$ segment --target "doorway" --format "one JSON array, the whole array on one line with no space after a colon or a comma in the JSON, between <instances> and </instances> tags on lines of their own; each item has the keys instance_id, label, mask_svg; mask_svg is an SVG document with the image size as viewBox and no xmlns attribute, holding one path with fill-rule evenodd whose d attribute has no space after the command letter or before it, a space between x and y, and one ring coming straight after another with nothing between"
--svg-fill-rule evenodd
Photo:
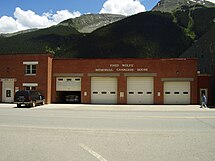
<instances>
[{"instance_id":1,"label":"doorway","mask_svg":"<svg viewBox=\"0 0 215 161\"><path fill-rule=\"evenodd\" d=\"M208 89L206 88L200 88L200 102L198 103L202 104L201 103L203 93L206 97L208 101Z\"/></svg>"},{"instance_id":2,"label":"doorway","mask_svg":"<svg viewBox=\"0 0 215 161\"><path fill-rule=\"evenodd\" d=\"M14 100L14 79L2 79L3 86L1 87L3 87L2 90L2 102L8 103L12 103Z\"/></svg>"}]
</instances>

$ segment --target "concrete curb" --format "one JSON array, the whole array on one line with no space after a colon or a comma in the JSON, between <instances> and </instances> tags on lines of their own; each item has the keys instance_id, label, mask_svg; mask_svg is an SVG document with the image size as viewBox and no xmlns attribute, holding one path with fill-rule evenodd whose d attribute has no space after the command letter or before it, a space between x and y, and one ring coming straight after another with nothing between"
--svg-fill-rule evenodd
<instances>
[{"instance_id":1,"label":"concrete curb","mask_svg":"<svg viewBox=\"0 0 215 161\"><path fill-rule=\"evenodd\" d=\"M83 104L75 104L77 105L71 104L50 104L48 105L42 106L38 106L35 108L44 109L62 109L81 110L93 110L112 111L203 111L214 110L215 112L215 109L205 108L200 108L200 105L101 105Z\"/></svg>"},{"instance_id":2,"label":"concrete curb","mask_svg":"<svg viewBox=\"0 0 215 161\"><path fill-rule=\"evenodd\" d=\"M105 105L83 104L46 104L48 105L41 106L37 106L34 108L29 108L32 109L38 109L59 110L63 109L72 110L87 110L114 111L215 111L215 108L200 108L200 105ZM0 104L0 108L9 108L13 109L14 108L18 109L15 104L2 104L4 103ZM26 110L28 108L27 106ZM24 108L26 107L21 107Z\"/></svg>"}]
</instances>

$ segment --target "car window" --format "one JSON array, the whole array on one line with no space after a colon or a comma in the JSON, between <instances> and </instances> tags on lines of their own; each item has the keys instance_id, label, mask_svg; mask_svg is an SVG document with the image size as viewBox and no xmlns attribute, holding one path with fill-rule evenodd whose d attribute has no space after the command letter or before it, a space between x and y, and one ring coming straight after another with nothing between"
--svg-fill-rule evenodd
<instances>
[{"instance_id":1,"label":"car window","mask_svg":"<svg viewBox=\"0 0 215 161\"><path fill-rule=\"evenodd\" d=\"M28 91L18 91L17 93L16 91L15 97L22 96L28 97L27 96L29 95Z\"/></svg>"}]
</instances>

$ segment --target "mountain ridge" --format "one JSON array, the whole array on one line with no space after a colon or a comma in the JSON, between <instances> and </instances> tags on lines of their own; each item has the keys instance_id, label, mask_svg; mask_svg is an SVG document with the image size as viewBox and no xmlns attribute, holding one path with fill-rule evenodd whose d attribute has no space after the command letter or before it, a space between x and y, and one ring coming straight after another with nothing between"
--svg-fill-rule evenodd
<instances>
[{"instance_id":1,"label":"mountain ridge","mask_svg":"<svg viewBox=\"0 0 215 161\"><path fill-rule=\"evenodd\" d=\"M70 26L71 26L75 28L75 29L81 33L90 33L96 30L97 29L110 24L118 21L121 20L126 17L126 16L115 14L87 14L73 19L69 19L62 22L57 25Z\"/></svg>"},{"instance_id":2,"label":"mountain ridge","mask_svg":"<svg viewBox=\"0 0 215 161\"><path fill-rule=\"evenodd\" d=\"M58 26L65 26L75 28L78 32L83 33L90 33L96 30L97 29L115 22L121 20L127 16L125 16L117 14L87 14L83 15L79 16L81 17L72 18L65 20L55 25L50 27ZM10 37L22 34L33 32L39 30L47 29L47 28L37 29L39 28L35 28L33 29L29 29L16 32L12 33L5 33L0 34L0 37Z\"/></svg>"},{"instance_id":3,"label":"mountain ridge","mask_svg":"<svg viewBox=\"0 0 215 161\"><path fill-rule=\"evenodd\" d=\"M202 7L200 6L205 7L211 8L209 7L215 7L215 4L206 0L161 0L154 6L156 7L153 7L152 11L170 12L172 12L183 6L189 6L189 7L191 6Z\"/></svg>"}]
</instances>

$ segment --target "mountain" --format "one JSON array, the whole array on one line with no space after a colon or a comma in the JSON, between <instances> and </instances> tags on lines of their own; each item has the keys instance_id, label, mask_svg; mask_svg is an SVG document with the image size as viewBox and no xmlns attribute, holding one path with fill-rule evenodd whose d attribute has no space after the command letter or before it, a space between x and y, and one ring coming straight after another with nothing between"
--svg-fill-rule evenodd
<instances>
[{"instance_id":1,"label":"mountain","mask_svg":"<svg viewBox=\"0 0 215 161\"><path fill-rule=\"evenodd\" d=\"M91 33L81 33L77 31L74 25L59 25L44 29L5 38L0 38L0 53L22 53L49 52L53 52L58 57L101 57L99 58L106 57L177 57L188 48L191 43L190 39L183 31L173 20L174 19L172 15L168 13L152 12L146 12L128 17L100 28ZM88 24L86 20L83 26ZM65 22L61 23L65 24Z\"/></svg>"},{"instance_id":2,"label":"mountain","mask_svg":"<svg viewBox=\"0 0 215 161\"><path fill-rule=\"evenodd\" d=\"M157 4L152 10L153 11L170 12L171 12L177 9L182 7L183 6L195 6L197 8L202 7L206 7L210 8L211 7L215 7L215 4L206 0L160 0Z\"/></svg>"},{"instance_id":3,"label":"mountain","mask_svg":"<svg viewBox=\"0 0 215 161\"><path fill-rule=\"evenodd\" d=\"M58 47L63 47L71 45L70 43L79 38L80 34L77 30L70 26L54 26L47 28L25 33L7 37L0 37L0 47L1 45L0 52L1 54L14 53L34 53L49 52L53 52L53 50L57 50L60 48Z\"/></svg>"},{"instance_id":4,"label":"mountain","mask_svg":"<svg viewBox=\"0 0 215 161\"><path fill-rule=\"evenodd\" d=\"M199 39L187 50L181 55L181 57L196 58L198 58L199 62L198 65L199 65L198 67L202 74L203 73L209 73L214 75L215 77L215 36L214 38L215 32L215 25L212 25L214 26Z\"/></svg>"},{"instance_id":5,"label":"mountain","mask_svg":"<svg viewBox=\"0 0 215 161\"><path fill-rule=\"evenodd\" d=\"M78 31L82 33L88 33L92 32L97 29L115 22L123 19L126 17L122 15L110 14L87 14L73 19L69 19L62 22L57 25L68 26L70 26L74 28Z\"/></svg>"},{"instance_id":6,"label":"mountain","mask_svg":"<svg viewBox=\"0 0 215 161\"><path fill-rule=\"evenodd\" d=\"M35 28L36 29L29 29L16 32L12 33L2 34L0 34L0 37L10 37L15 36L21 34L27 33L39 30Z\"/></svg>"},{"instance_id":7,"label":"mountain","mask_svg":"<svg viewBox=\"0 0 215 161\"><path fill-rule=\"evenodd\" d=\"M198 8L194 8L191 6L184 6L180 9L182 10L177 10L173 12L172 11L172 15L176 18L174 18L176 23L182 28L183 28L184 32L188 35L194 40L197 40L204 34L214 25L215 15L215 7L211 8L204 7Z\"/></svg>"},{"instance_id":8,"label":"mountain","mask_svg":"<svg viewBox=\"0 0 215 161\"><path fill-rule=\"evenodd\" d=\"M183 53L196 41L209 30L214 24L215 8L205 8L207 7L193 9L189 7L183 7L183 10L178 10L172 13L168 13L152 11L141 13L129 17L125 17L118 15L85 15L77 19L66 20L58 25L47 28L20 34L8 37L0 37L0 54L15 53L34 53L49 52L54 53L55 57L62 57L93 58L97 57L102 58L138 57L145 58L152 58L157 57L161 58L178 57ZM89 33L86 33L90 28L99 26L101 23L101 27ZM117 20L113 21L106 17L116 17ZM123 18L119 21L117 17ZM81 33L80 31L85 31L85 33ZM104 22L108 23L106 26Z\"/></svg>"},{"instance_id":9,"label":"mountain","mask_svg":"<svg viewBox=\"0 0 215 161\"><path fill-rule=\"evenodd\" d=\"M144 12L124 19L115 23L99 29L79 40L75 49L76 54L77 53L76 57L88 57L93 58L98 57L102 58L103 57L113 58L114 57L145 57L149 58L158 57L178 57L182 52L188 48L191 42L188 36L186 36L181 28L177 24L173 22L173 18L171 14L167 13L155 12Z\"/></svg>"},{"instance_id":10,"label":"mountain","mask_svg":"<svg viewBox=\"0 0 215 161\"><path fill-rule=\"evenodd\" d=\"M56 26L61 26L75 28L78 32L83 33L88 33L92 32L97 29L107 25L115 22L121 20L126 17L126 16L114 14L87 14L79 17L73 18L63 21ZM40 29L34 28L36 29L30 29L12 33L4 34L0 34L0 37L10 37L18 35L36 31Z\"/></svg>"},{"instance_id":11,"label":"mountain","mask_svg":"<svg viewBox=\"0 0 215 161\"><path fill-rule=\"evenodd\" d=\"M58 25L43 29L39 29L27 30L14 33L10 34L0 34L0 47L1 45L0 52L1 54L14 53L26 53L49 52L53 52L51 53L61 52L62 57L64 54L62 53L70 53L70 58L74 54L70 51L76 43L81 37L85 35L79 32L91 32L96 29L102 27L120 20L126 17L121 15L105 14L87 14L89 15L84 15L80 17L72 19L69 19L58 24Z\"/></svg>"}]
</instances>

